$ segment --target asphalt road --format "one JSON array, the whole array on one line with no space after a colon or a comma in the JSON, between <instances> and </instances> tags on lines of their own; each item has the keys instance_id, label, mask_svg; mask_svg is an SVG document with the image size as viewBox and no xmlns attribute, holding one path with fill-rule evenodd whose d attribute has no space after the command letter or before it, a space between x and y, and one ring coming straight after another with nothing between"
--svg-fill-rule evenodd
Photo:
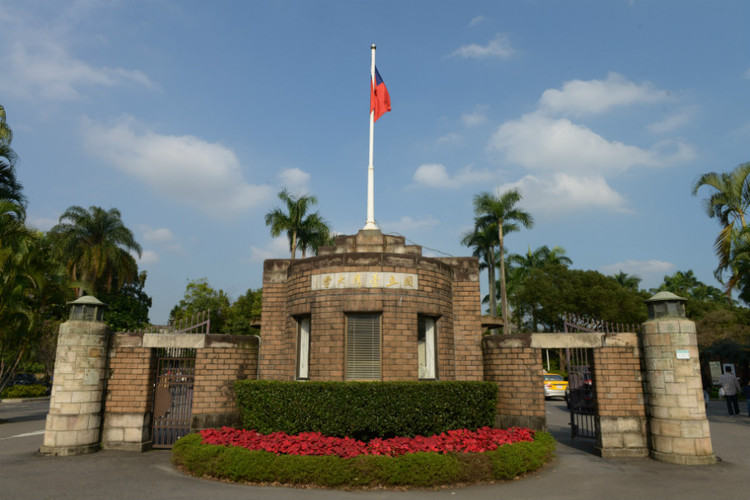
<instances>
[{"instance_id":1,"label":"asphalt road","mask_svg":"<svg viewBox=\"0 0 750 500\"><path fill-rule=\"evenodd\" d=\"M0 442L0 500L50 499L106 499L110 500L153 499L203 500L210 499L274 500L279 499L346 499L350 498L399 499L443 498L481 500L502 498L507 499L658 499L677 498L681 500L720 498L745 500L750 497L750 419L745 415L733 418L727 417L724 401L713 401L708 411L715 454L721 458L721 462L711 466L676 466L647 459L605 460L593 455L593 441L578 438L574 441L570 439L566 411L562 402L548 402L548 428L558 441L557 458L544 469L525 478L504 483L437 490L388 491L337 491L228 484L185 476L171 465L168 451L152 451L144 453L105 451L89 455L69 457L43 457L37 453L42 441L48 401L0 404Z\"/></svg>"}]
</instances>

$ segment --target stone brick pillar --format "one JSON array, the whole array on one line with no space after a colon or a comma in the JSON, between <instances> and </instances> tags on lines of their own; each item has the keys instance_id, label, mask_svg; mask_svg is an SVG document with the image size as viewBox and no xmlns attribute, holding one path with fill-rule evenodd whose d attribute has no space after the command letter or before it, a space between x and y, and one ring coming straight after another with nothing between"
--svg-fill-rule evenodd
<instances>
[{"instance_id":1,"label":"stone brick pillar","mask_svg":"<svg viewBox=\"0 0 750 500\"><path fill-rule=\"evenodd\" d=\"M75 455L95 452L100 449L100 431L102 416L102 406L105 384L109 329L101 320L101 309L105 305L93 297L85 296L71 303L71 318L60 325L49 413L47 417L44 439L40 452L45 455Z\"/></svg>"},{"instance_id":2,"label":"stone brick pillar","mask_svg":"<svg viewBox=\"0 0 750 500\"><path fill-rule=\"evenodd\" d=\"M647 408L650 426L651 457L665 462L688 465L712 464L717 461L712 451L709 425L705 412L695 324L684 317L684 300L668 292L661 292L647 301L649 308L649 319L643 326L643 341L647 378Z\"/></svg>"}]
</instances>

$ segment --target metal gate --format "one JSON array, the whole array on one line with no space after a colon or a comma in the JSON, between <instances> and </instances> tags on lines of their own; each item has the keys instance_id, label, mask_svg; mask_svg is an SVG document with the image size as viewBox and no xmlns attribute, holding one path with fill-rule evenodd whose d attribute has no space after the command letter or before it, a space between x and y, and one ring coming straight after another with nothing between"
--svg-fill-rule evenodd
<instances>
[{"instance_id":1,"label":"metal gate","mask_svg":"<svg viewBox=\"0 0 750 500\"><path fill-rule=\"evenodd\" d=\"M577 348L568 348L566 354L566 360L568 367L569 384L566 400L570 413L571 437L596 438L596 412L594 398L594 381L590 362L593 358L591 349Z\"/></svg>"},{"instance_id":2,"label":"metal gate","mask_svg":"<svg viewBox=\"0 0 750 500\"><path fill-rule=\"evenodd\" d=\"M195 349L171 349L158 349L154 393L152 438L153 448L171 448L175 441L190 432L192 412L193 386L195 370Z\"/></svg>"}]
</instances>

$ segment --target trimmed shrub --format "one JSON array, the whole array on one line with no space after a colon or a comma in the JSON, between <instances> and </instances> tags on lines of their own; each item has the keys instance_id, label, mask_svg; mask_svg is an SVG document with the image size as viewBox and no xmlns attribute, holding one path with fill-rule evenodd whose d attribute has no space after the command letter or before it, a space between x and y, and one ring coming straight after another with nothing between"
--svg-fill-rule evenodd
<instances>
[{"instance_id":1,"label":"trimmed shrub","mask_svg":"<svg viewBox=\"0 0 750 500\"><path fill-rule=\"evenodd\" d=\"M452 429L475 429L494 425L496 408L497 386L490 382L297 382L244 380L235 382L235 390L244 428L256 430L263 434L281 431L291 435L306 432L319 432L327 436L348 437L366 441L376 437L414 436L439 434Z\"/></svg>"},{"instance_id":2,"label":"trimmed shrub","mask_svg":"<svg viewBox=\"0 0 750 500\"><path fill-rule=\"evenodd\" d=\"M43 385L17 385L8 387L2 391L2 398L22 398L41 397L47 395L47 387Z\"/></svg>"},{"instance_id":3,"label":"trimmed shrub","mask_svg":"<svg viewBox=\"0 0 750 500\"><path fill-rule=\"evenodd\" d=\"M331 456L278 455L263 451L252 451L239 447L201 444L202 438L199 434L191 434L177 441L172 450L172 462L194 476L241 482L298 485L306 484L332 488L377 487L433 487L457 484L511 479L537 469L554 457L555 440L547 433L536 432L534 442L522 442L504 445L494 451L482 453L442 453L419 452L394 457L362 455L347 459Z\"/></svg>"}]
</instances>

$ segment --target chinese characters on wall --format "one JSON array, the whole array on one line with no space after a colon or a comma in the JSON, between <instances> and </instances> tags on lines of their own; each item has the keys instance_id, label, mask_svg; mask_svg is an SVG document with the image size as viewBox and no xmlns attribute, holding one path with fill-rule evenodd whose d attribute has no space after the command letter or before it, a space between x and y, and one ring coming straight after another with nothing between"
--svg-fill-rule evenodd
<instances>
[{"instance_id":1,"label":"chinese characters on wall","mask_svg":"<svg viewBox=\"0 0 750 500\"><path fill-rule=\"evenodd\" d=\"M311 288L313 291L329 289L368 288L381 288L418 290L418 278L417 274L406 273L378 272L341 272L339 273L330 273L314 275L311 278Z\"/></svg>"}]
</instances>

